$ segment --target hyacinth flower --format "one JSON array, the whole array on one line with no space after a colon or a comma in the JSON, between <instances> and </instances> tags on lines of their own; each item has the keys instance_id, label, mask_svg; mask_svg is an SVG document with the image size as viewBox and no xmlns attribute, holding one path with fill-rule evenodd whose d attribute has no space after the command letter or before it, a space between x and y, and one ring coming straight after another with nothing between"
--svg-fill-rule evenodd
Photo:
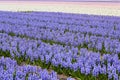
<instances>
[{"instance_id":1,"label":"hyacinth flower","mask_svg":"<svg viewBox=\"0 0 120 80\"><path fill-rule=\"evenodd\" d=\"M53 71L50 73L46 70L44 69L43 71L40 67L28 65L19 66L16 62L16 61L9 58L7 58L1 57L0 60L1 61L0 64L4 64L5 65L1 65L0 78L0 79L5 80L14 80L12 79L19 80L26 80L24 79L33 80L59 80L58 76L57 78L57 73ZM8 68L6 69L1 67L6 67L4 66L8 66L12 68ZM13 64L10 64L11 63ZM7 65L8 64L10 65Z\"/></svg>"},{"instance_id":2,"label":"hyacinth flower","mask_svg":"<svg viewBox=\"0 0 120 80\"><path fill-rule=\"evenodd\" d=\"M18 34L23 34L23 35L26 35L31 37L35 37L36 35L39 35L37 33L34 33L34 32L41 32L40 34L42 33L43 37L39 36L35 38L40 38L40 39L47 39L47 37L46 36L51 36L51 37L49 37L49 39L53 39L53 40L58 41L56 39L53 39L53 38L56 38L57 37L57 38L61 38L61 39L58 40L62 40L62 42L66 43L66 40L68 44L68 40L70 40L70 42L69 43L73 43L74 42L74 40L72 40L73 37L71 37L67 40L68 35L65 34L65 36L67 36L67 37L65 37L65 39L62 36L61 37L58 37L55 34L57 33L54 31L51 33L49 31L52 31L48 29L48 31L45 30L45 31L42 31L45 32L46 31L46 33L43 34L41 31L39 31L39 30L41 30L41 28L43 26L46 24L44 22L42 22L42 20L44 21L47 21L49 23L48 21L50 20L51 21L51 19L49 19L44 16L45 19L41 18L40 17L38 18L34 16L35 18L33 18L32 17L30 18L30 16L27 16L28 14L24 17L24 16L22 16L22 13L20 13L22 17L22 20L21 17L18 16L17 13L13 13L8 15L13 15L13 14L16 14L16 17L14 18L15 20L12 19L12 20L10 18L9 19L6 19L6 17L5 18L3 17L2 18L4 18L4 19L1 20L8 21L8 22L15 22L10 24L14 24L15 25L15 23L17 23L17 26L23 26L23 22L24 24L27 24L27 22L30 22L29 24L30 24L31 26L28 28L28 27L25 28L25 26L22 28L21 27L13 27L13 25L9 25L9 26L12 26L9 29L8 26L7 26L7 29L5 28L5 24L0 23L3 25L3 28L1 27L2 29L1 30L6 30L7 33L8 33L8 31L11 32L13 30L13 33L14 33L18 35ZM94 28L91 29L91 28L88 26L88 23L85 28L84 27L81 29L81 27L78 26L76 26L80 28L74 29L80 31L78 32L79 34L78 35L81 34L81 33L84 33L84 32L86 33L86 32L91 33L97 36L97 35L102 35L103 37L105 37L105 36L109 36L109 35L103 34L103 32L109 33L109 31L105 29L104 31L104 27L106 27L106 26L104 26L104 25L107 25L108 24L108 22L105 22L105 23L101 23L101 21L99 21L98 19L97 24L95 23L95 21L92 22L90 22L92 26L93 25ZM37 18L37 21L40 21L43 25L39 24L37 26L39 26L40 25L40 29L34 25L32 26L32 24L34 24L36 22L32 23L32 20L31 19L36 19ZM53 30L54 27L52 27L53 25L57 25L57 22L53 20L53 22L56 22L56 23L52 23L50 22L50 24L48 25L49 26L48 28L51 28L52 27ZM80 45L81 42L80 43L78 43L80 41L79 39L81 39L81 37L79 38L79 35L78 38L79 38L77 41L77 43L75 39L75 43L73 45L79 44ZM85 23L87 21L83 19L81 20L81 18L79 19L81 21L81 24L82 22ZM103 25L103 28L101 28L101 26L94 27L95 25L94 24L99 25L100 24L100 25ZM114 24L114 20L110 20L110 21L113 21L113 23L111 24L110 30L113 24ZM73 28L70 25L69 28L67 28L67 26L65 26L65 29ZM4 12L4 14L8 14L7 12ZM70 21L67 21L67 23L69 22L69 23L72 23ZM86 27L90 28L90 32L89 29L87 29ZM71 33L69 33L70 35L69 36L71 36L73 33L71 34ZM111 48L111 50L110 51L115 51ZM83 15L81 15L82 16L82 18L84 18L84 16ZM31 29L35 31L31 32ZM61 33L61 30L60 31L57 31ZM84 39L84 42L86 42L85 39ZM65 15L69 15L69 14L65 14ZM99 16L95 16L100 18ZM16 22L16 18L18 21ZM60 26L64 26L65 24ZM63 24L65 21L62 22ZM77 24L79 23L79 21L77 21L78 23ZM52 17L52 16L49 16L49 17ZM109 18L112 19L112 17ZM75 23L76 23L76 20L75 20ZM19 25L18 25L18 22L19 22ZM94 28L97 28L97 29L94 29ZM62 33L64 37L64 34ZM105 39L105 38L102 38L102 39ZM93 45L94 47L96 46ZM1 12L1 14L3 13ZM25 13L23 15L25 15ZM31 15L30 13L29 15ZM119 18L117 18L118 20ZM19 19L21 19L20 21ZM6 25L8 25L7 23ZM35 28L33 29L33 27ZM14 30L16 28L16 30ZM84 31L83 29L85 29ZM83 31L81 31L82 29ZM79 32L81 32L80 34ZM51 35L53 35L52 37ZM114 36L116 38L116 36ZM56 15L57 15L57 12ZM36 21L36 20L33 20ZM59 25L59 22L58 25ZM73 29L70 29L73 30ZM74 34L77 35L77 34ZM113 37L113 34L112 37ZM95 19L96 20L96 18ZM1 21L1 22L3 22ZM29 29L29 28L31 28ZM17 31L17 30L19 30ZM30 30L28 31L28 30ZM101 31L103 31L101 32ZM98 32L100 32L98 33ZM30 33L32 33L30 34ZM32 15L33 16L33 15ZM54 15L55 16L55 15ZM65 16L64 16L65 17ZM105 17L105 16L104 16ZM17 18L16 17L17 17ZM19 17L19 18L18 17ZM57 17L56 18L57 18ZM76 18L76 17L75 17ZM113 17L114 18L114 17ZM116 18L116 17L115 18ZM17 18L18 18L18 19ZM93 18L92 18L93 19ZM105 19L105 18L104 18ZM40 19L40 20L39 19ZM42 19L42 20L41 19ZM13 20L13 21L12 20ZM24 21L25 20L25 21ZM58 20L59 21L59 20ZM74 20L73 20L74 21ZM84 21L83 20L84 20ZM107 20L108 21L108 20ZM31 22L30 22L31 21ZM61 21L60 21L61 22ZM36 24L37 24L37 23ZM72 24L73 24L73 23ZM110 25L109 25L110 26ZM20 29L19 28L20 28ZM42 29L43 30L43 29ZM78 29L79 29L79 30ZM37 30L38 30L38 31ZM94 30L95 30L95 31ZM30 32L29 32L30 31ZM48 33L47 32L48 32ZM113 32L114 33L114 32ZM118 33L117 33L118 34ZM87 35L88 35L88 34ZM55 36L54 35L55 35ZM111 37L111 36L110 37ZM84 38L84 37L83 37ZM63 39L62 38L63 38ZM90 40L91 40L91 39ZM96 40L97 40L97 39ZM64 41L65 40L65 41ZM104 40L103 40L104 41ZM111 41L112 41L112 40ZM88 42L87 42L88 43ZM113 44L113 43L112 44ZM110 47L111 47L111 46ZM106 50L107 50L107 49Z\"/></svg>"},{"instance_id":3,"label":"hyacinth flower","mask_svg":"<svg viewBox=\"0 0 120 80\"><path fill-rule=\"evenodd\" d=\"M35 60L36 61L38 60L43 63L43 65L47 64L50 62L52 66L58 67L59 65L63 68L68 69L70 68L71 70L75 71L79 70L82 73L87 75L92 74L94 75L92 76L98 77L100 73L103 74L110 74L107 76L111 79L112 78L117 79L118 75L117 70L119 73L119 68L120 62L117 55L115 53L119 54L119 48L118 44L120 44L119 39L120 38L119 33L119 25L115 24L119 22L120 18L119 17L101 16L73 14L55 13L48 13L44 12L38 13L40 12L27 13L5 12L0 12L1 13L0 18L0 25L1 23L0 32L0 44L0 48L2 52L2 55L9 57L11 57L17 59L22 62L23 61L27 60L29 63L36 64ZM26 67L28 68L28 72L36 72L36 69L32 67ZM29 79L41 77L40 76L35 74L33 75L30 74L31 78ZM16 72L20 77L17 76L18 79L21 78L21 75L19 72L19 68L18 67L18 72ZM41 75L44 79L47 79L51 77L46 78L46 75ZM106 54L102 56L103 53L112 53L108 55ZM3 66L5 67L1 67L1 69L3 68L8 69L10 68ZM48 74L45 70L42 74ZM15 73L10 70L9 71L11 73ZM83 48L83 52L81 49L79 48ZM86 49L90 49L92 51L90 51ZM10 66L10 63L6 65ZM75 49L77 46L78 50ZM114 24L116 27L113 27ZM13 69L15 68L12 65ZM65 46L70 46L70 49L69 47ZM114 29L117 28L118 30ZM20 72L22 73L21 69ZM89 47L88 45L89 42ZM80 49L80 54L79 52ZM102 70L105 69L104 71Z\"/></svg>"},{"instance_id":4,"label":"hyacinth flower","mask_svg":"<svg viewBox=\"0 0 120 80\"><path fill-rule=\"evenodd\" d=\"M91 64L96 65L94 64L99 64L100 60L100 56L99 53L91 53L93 52L90 53L86 50L88 49L83 49L83 52L81 48L81 56L78 55L74 56L66 54L62 55L52 54L55 56L51 59L53 60L52 63L53 65L58 66L59 64L59 60L61 62L61 66L65 67L66 68L71 67L72 66L71 70L72 69L75 71L79 69L80 69L81 73L86 74L91 73L89 71L88 73L85 71L89 69L86 67L84 66L86 65L81 66L81 67L76 64L80 64L79 63L79 62L79 61L83 63L85 64L85 63L89 62L89 66ZM29 47L28 46L26 45L27 48L28 47L28 48L26 51L28 51L28 52L26 52L27 54L25 55L29 55L29 56L30 57L31 57L31 61L33 61L33 57L32 59L33 56L30 56L30 55L32 53L31 51L30 54L29 54L29 51L30 50L29 48L30 47L30 49L32 47L32 43L31 46L29 45ZM78 62L78 63L75 63L74 64L72 63L69 67L68 62L69 64L71 60L69 60L70 56L72 58L70 59L75 58L77 59L75 60L79 60L75 62ZM93 75L97 76L99 72L99 69L97 72L95 66L93 66L94 68L94 69L90 71L92 72L93 70ZM111 58L106 58L108 63L111 63L111 60L115 60ZM44 59L44 55L46 55L44 51L44 54L41 53L41 56L43 56L43 60L43 61L48 59ZM13 48L13 51L15 51L17 50ZM90 62L87 60L91 60L92 58L92 61ZM34 54L32 55L36 55L35 54L33 51ZM60 60L63 59L63 61ZM45 52L45 47L44 50ZM111 57L110 54L109 56ZM41 58L42 60L42 57L39 58ZM66 58L69 57L68 59ZM8 49L9 51L9 48Z\"/></svg>"}]
</instances>

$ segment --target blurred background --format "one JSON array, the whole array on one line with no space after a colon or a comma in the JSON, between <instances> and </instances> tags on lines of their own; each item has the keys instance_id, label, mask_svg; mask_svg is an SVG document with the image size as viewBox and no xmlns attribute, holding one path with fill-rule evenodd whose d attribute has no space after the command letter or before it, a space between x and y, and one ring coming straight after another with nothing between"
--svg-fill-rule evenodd
<instances>
[{"instance_id":1,"label":"blurred background","mask_svg":"<svg viewBox=\"0 0 120 80\"><path fill-rule=\"evenodd\" d=\"M45 1L41 0L35 0L37 1L29 0L3 0L5 1L0 1L0 10L5 11L40 11L55 12L59 12L74 13L89 14L105 15L113 15L120 16L120 1L118 0L43 0Z\"/></svg>"}]
</instances>

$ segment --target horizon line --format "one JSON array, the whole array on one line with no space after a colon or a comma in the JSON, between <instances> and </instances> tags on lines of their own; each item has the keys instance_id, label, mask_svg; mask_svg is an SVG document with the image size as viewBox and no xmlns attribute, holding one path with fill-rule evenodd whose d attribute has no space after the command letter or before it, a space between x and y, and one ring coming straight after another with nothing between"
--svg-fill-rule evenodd
<instances>
[{"instance_id":1,"label":"horizon line","mask_svg":"<svg viewBox=\"0 0 120 80\"><path fill-rule=\"evenodd\" d=\"M112 1L95 1L93 0L89 1L91 0L86 1L88 0L84 1L84 0L83 1L79 1L75 0L77 1L74 1L70 0L72 1L64 0L59 0L61 1L57 0L59 1L53 0L45 0L47 1L41 0L19 0L22 1L37 1L46 2L50 1L51 3L51 1L58 2L120 2L120 1L116 0ZM10 1L8 2L15 1L20 1L18 0L10 0L12 1L8 0L0 0L1 1Z\"/></svg>"}]
</instances>

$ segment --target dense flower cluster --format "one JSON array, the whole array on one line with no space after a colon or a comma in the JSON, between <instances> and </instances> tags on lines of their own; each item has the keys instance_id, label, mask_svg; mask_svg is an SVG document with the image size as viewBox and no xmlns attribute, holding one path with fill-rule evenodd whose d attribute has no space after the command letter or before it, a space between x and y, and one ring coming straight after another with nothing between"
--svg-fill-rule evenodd
<instances>
[{"instance_id":1,"label":"dense flower cluster","mask_svg":"<svg viewBox=\"0 0 120 80\"><path fill-rule=\"evenodd\" d=\"M120 32L119 34L120 27L119 29L120 23L119 25L120 18L118 17L97 16L79 15L65 14L61 14L59 13L55 15L55 13L35 13L37 12L29 13L14 13L16 12L11 13L5 12L1 12L0 19L1 17L0 22L1 25L0 30L2 32L11 33L11 32L18 36L19 35L23 35L38 39L51 40L56 41L54 42L59 42L70 45L75 46L79 46L79 45L83 46L85 43L88 47L89 48L94 48L100 51L105 47L105 51L107 52L118 53L120 52L120 46L117 45L120 45L119 38L120 40ZM55 16L52 16L53 15ZM37 17L38 16L40 17Z\"/></svg>"},{"instance_id":2,"label":"dense flower cluster","mask_svg":"<svg viewBox=\"0 0 120 80\"><path fill-rule=\"evenodd\" d=\"M34 62L39 60L43 63L48 64L50 63L50 65L59 68L57 69L62 68L64 71L64 68L70 71L70 74L72 74L71 69L75 72L79 72L80 74L84 74L87 76L92 74L92 76L96 77L101 75L102 74L107 76L107 79L111 79L118 80L118 76L120 75L120 63L119 56L118 56L120 52L120 32L119 34L120 26L120 22L119 24L120 19L119 17L105 16L100 16L73 14L58 13L36 12L29 13L17 12L0 12L0 50L4 52L8 52L10 54L9 58L10 57L14 59L24 57L27 61L29 58L30 62ZM11 62L15 62L14 65L7 64L5 60L4 62L1 63L7 65L2 67L0 68L7 71L7 66L10 67L9 66L13 67L13 68L12 72L9 72L13 75L9 75L8 73L4 73L4 74L8 74L11 78L16 78L14 79L19 80L19 78L23 80L27 78L29 79L27 80L40 80L38 79L47 80L57 80L57 73L53 72L49 74L46 70L37 70L37 67L29 66L18 66L16 62L15 61L11 61ZM68 80L73 80L69 76ZM112 53L110 54L103 54L105 53ZM2 56L1 60L4 59ZM40 74L38 73L42 73L42 75ZM25 76L28 75L28 77ZM100 54L102 53L103 55Z\"/></svg>"},{"instance_id":3,"label":"dense flower cluster","mask_svg":"<svg viewBox=\"0 0 120 80\"><path fill-rule=\"evenodd\" d=\"M0 80L59 80L57 76L56 72L53 71L49 73L46 69L42 69L36 66L27 65L19 66L16 62L16 61L9 58L7 58L1 57L0 60Z\"/></svg>"}]
</instances>

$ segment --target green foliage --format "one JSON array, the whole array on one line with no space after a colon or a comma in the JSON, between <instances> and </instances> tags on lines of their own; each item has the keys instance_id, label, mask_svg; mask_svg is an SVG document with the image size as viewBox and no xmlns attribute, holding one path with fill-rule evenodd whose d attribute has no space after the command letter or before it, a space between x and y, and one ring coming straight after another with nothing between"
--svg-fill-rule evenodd
<instances>
[{"instance_id":1,"label":"green foliage","mask_svg":"<svg viewBox=\"0 0 120 80\"><path fill-rule=\"evenodd\" d=\"M65 28L64 33L69 32L69 31L70 30L66 29Z\"/></svg>"},{"instance_id":2,"label":"green foliage","mask_svg":"<svg viewBox=\"0 0 120 80\"><path fill-rule=\"evenodd\" d=\"M84 43L83 45L74 46L77 47L79 49L83 48L87 48L87 49L92 51L95 52L100 52L102 54L100 55L107 54L111 54L111 52L108 52L105 50L104 43L102 45L102 49L100 50L95 49L97 48L88 48L88 44ZM69 44L71 43L67 44L60 42L58 42L53 40L41 39L41 41L45 43L49 43L51 45L56 44L64 46L62 47L66 46L70 46L71 47L73 45ZM28 39L39 40L34 38L35 37L30 37L26 35L15 35L15 33L11 32L7 35L14 36L15 36ZM87 33L83 33L86 34L83 36L86 36ZM68 30L65 30L66 33ZM5 32L3 31L2 31L3 33Z\"/></svg>"},{"instance_id":3,"label":"green foliage","mask_svg":"<svg viewBox=\"0 0 120 80\"><path fill-rule=\"evenodd\" d=\"M76 61L76 59L72 59L72 63L75 63Z\"/></svg>"},{"instance_id":4,"label":"green foliage","mask_svg":"<svg viewBox=\"0 0 120 80\"><path fill-rule=\"evenodd\" d=\"M15 36L15 33L11 32L9 33L8 34L8 35L13 36Z\"/></svg>"},{"instance_id":5,"label":"green foliage","mask_svg":"<svg viewBox=\"0 0 120 80\"><path fill-rule=\"evenodd\" d=\"M19 57L15 56L15 58L14 58L20 66L21 65L22 65L23 62L26 64L39 66L44 69L44 68L49 69L51 69L55 71L59 74L63 74L67 76L71 76L77 79L78 80L108 80L107 75L101 74L96 77L92 76L92 74L90 74L86 75L81 73L80 70L75 71L70 69L71 68L65 68L60 66L62 65L54 66L49 62L50 63L46 63L46 61L41 61L41 59L30 61L30 58L26 58L28 59L24 58L26 57L26 54L24 54L24 55ZM0 50L0 55L6 57L11 57L9 51L4 51ZM76 60L74 59L71 61L76 62ZM26 76L26 80L27 80L27 74ZM14 75L15 77L15 73L14 71Z\"/></svg>"},{"instance_id":6,"label":"green foliage","mask_svg":"<svg viewBox=\"0 0 120 80\"><path fill-rule=\"evenodd\" d=\"M51 40L46 40L42 39L42 42L49 43L50 45L57 44L62 45L64 47L66 44L59 42L58 42Z\"/></svg>"},{"instance_id":7,"label":"green foliage","mask_svg":"<svg viewBox=\"0 0 120 80\"><path fill-rule=\"evenodd\" d=\"M13 79L15 79L16 75L16 71L14 71L13 75Z\"/></svg>"},{"instance_id":8,"label":"green foliage","mask_svg":"<svg viewBox=\"0 0 120 80\"><path fill-rule=\"evenodd\" d=\"M28 13L32 13L34 11L19 11L17 12Z\"/></svg>"},{"instance_id":9,"label":"green foliage","mask_svg":"<svg viewBox=\"0 0 120 80\"><path fill-rule=\"evenodd\" d=\"M0 56L9 57L11 57L10 52L6 50L7 51L2 51L0 48Z\"/></svg>"},{"instance_id":10,"label":"green foliage","mask_svg":"<svg viewBox=\"0 0 120 80\"><path fill-rule=\"evenodd\" d=\"M118 53L118 56L120 60L120 53Z\"/></svg>"}]
</instances>

